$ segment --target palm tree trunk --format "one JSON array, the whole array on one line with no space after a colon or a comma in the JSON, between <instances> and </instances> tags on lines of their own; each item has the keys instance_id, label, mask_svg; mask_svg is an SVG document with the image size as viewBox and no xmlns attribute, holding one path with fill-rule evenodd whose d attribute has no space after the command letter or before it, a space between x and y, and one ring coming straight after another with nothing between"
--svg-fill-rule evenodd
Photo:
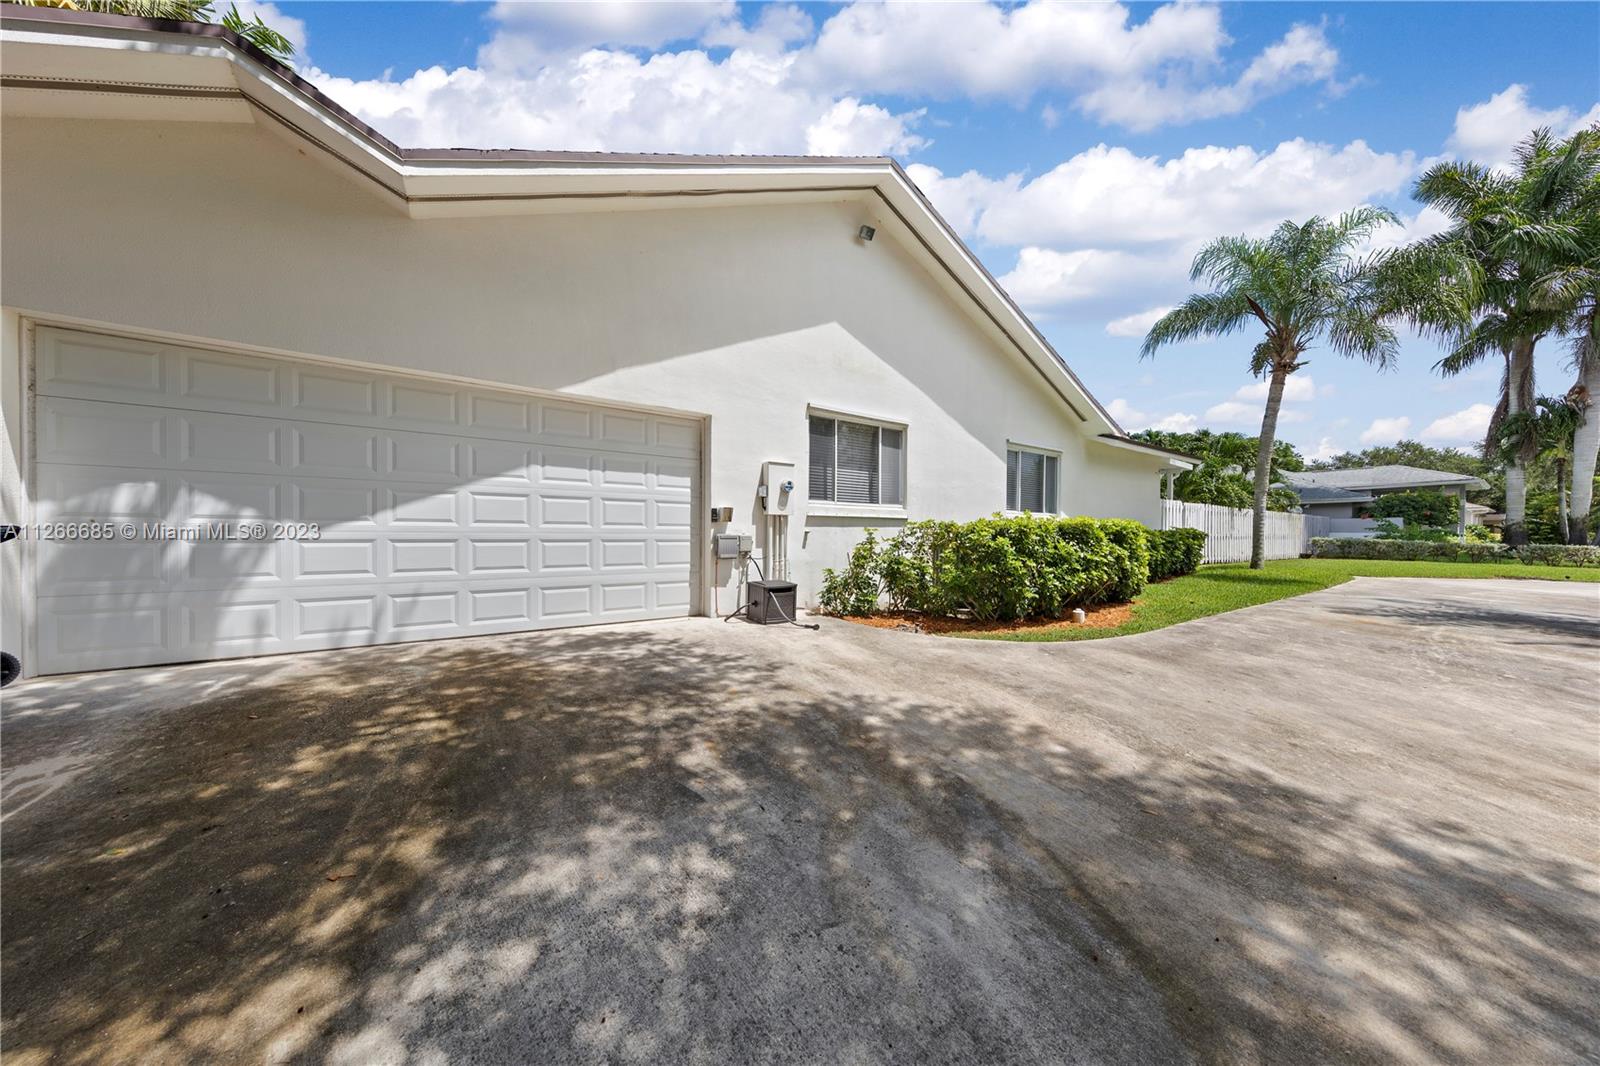
<instances>
[{"instance_id":1,"label":"palm tree trunk","mask_svg":"<svg viewBox=\"0 0 1600 1066\"><path fill-rule=\"evenodd\" d=\"M1524 546L1528 541L1526 525L1526 469L1530 456L1526 447L1519 447L1506 465L1506 517L1502 539L1510 546ZM1533 363L1534 341L1530 338L1518 338L1512 343L1506 383L1508 419L1533 408Z\"/></svg>"},{"instance_id":2,"label":"palm tree trunk","mask_svg":"<svg viewBox=\"0 0 1600 1066\"><path fill-rule=\"evenodd\" d=\"M1566 460L1559 457L1555 461L1555 477L1558 493L1558 535L1564 539L1569 526L1568 487L1566 476Z\"/></svg>"},{"instance_id":3,"label":"palm tree trunk","mask_svg":"<svg viewBox=\"0 0 1600 1066\"><path fill-rule=\"evenodd\" d=\"M1251 569L1259 570L1264 568L1264 547L1266 504L1270 481L1271 462L1277 422L1286 380L1289 370L1284 365L1274 365L1261 428L1255 472L1252 532Z\"/></svg>"},{"instance_id":4,"label":"palm tree trunk","mask_svg":"<svg viewBox=\"0 0 1600 1066\"><path fill-rule=\"evenodd\" d=\"M1565 539L1574 545L1586 543L1587 520L1593 503L1593 486L1597 457L1600 452L1600 353L1591 348L1580 354L1579 401L1583 406L1583 420L1576 429L1573 442L1571 505Z\"/></svg>"}]
</instances>

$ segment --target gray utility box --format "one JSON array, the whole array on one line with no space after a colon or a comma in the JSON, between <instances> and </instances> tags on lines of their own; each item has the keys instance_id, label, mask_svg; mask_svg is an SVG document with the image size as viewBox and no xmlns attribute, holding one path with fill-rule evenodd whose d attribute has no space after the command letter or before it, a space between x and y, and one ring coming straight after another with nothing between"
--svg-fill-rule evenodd
<instances>
[{"instance_id":1,"label":"gray utility box","mask_svg":"<svg viewBox=\"0 0 1600 1066\"><path fill-rule=\"evenodd\" d=\"M748 586L748 604L747 615L750 621L760 624L782 624L796 619L796 584L788 581L749 581Z\"/></svg>"}]
</instances>

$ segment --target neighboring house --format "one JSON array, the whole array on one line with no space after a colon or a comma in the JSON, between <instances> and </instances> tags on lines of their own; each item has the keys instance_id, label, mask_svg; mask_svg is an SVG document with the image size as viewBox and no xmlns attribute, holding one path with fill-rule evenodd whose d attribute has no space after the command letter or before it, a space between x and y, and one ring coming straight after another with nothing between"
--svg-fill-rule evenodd
<instances>
[{"instance_id":1,"label":"neighboring house","mask_svg":"<svg viewBox=\"0 0 1600 1066\"><path fill-rule=\"evenodd\" d=\"M6 520L25 522L285 523L286 540L48 540L5 554L4 640L35 671L52 672L731 611L739 604L741 565L715 556L714 533L750 534L761 565L791 574L805 603L867 528L1016 509L1159 520L1158 475L1191 463L1128 438L892 160L407 149L390 143L298 77L220 28L6 5L3 14L3 303ZM788 516L769 516L759 494L767 479Z\"/></svg>"},{"instance_id":2,"label":"neighboring house","mask_svg":"<svg viewBox=\"0 0 1600 1066\"><path fill-rule=\"evenodd\" d=\"M1461 506L1458 510L1458 531L1464 531L1467 514L1466 492L1488 488L1488 483L1474 476L1401 465L1385 465L1365 468L1325 471L1283 472L1283 481L1300 496L1303 513L1341 520L1359 518L1378 496L1390 493L1426 490L1458 495Z\"/></svg>"},{"instance_id":3,"label":"neighboring house","mask_svg":"<svg viewBox=\"0 0 1600 1066\"><path fill-rule=\"evenodd\" d=\"M1504 524L1505 514L1495 511L1487 505L1472 503L1468 503L1466 510L1466 524L1471 525L1481 525L1490 529L1499 530Z\"/></svg>"}]
</instances>

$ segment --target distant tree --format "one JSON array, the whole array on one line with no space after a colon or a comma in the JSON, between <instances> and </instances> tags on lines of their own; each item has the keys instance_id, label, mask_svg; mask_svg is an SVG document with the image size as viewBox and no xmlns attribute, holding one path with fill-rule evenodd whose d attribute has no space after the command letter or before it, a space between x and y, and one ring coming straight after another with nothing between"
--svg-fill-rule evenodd
<instances>
[{"instance_id":1,"label":"distant tree","mask_svg":"<svg viewBox=\"0 0 1600 1066\"><path fill-rule=\"evenodd\" d=\"M1451 448L1436 448L1415 440L1399 440L1395 444L1369 447L1358 452L1344 452L1326 459L1311 462L1308 468L1314 471L1361 468L1385 465L1404 465L1485 477L1493 465L1480 455Z\"/></svg>"},{"instance_id":2,"label":"distant tree","mask_svg":"<svg viewBox=\"0 0 1600 1066\"><path fill-rule=\"evenodd\" d=\"M1507 461L1531 446L1534 461L1545 460L1553 467L1553 483L1558 506L1553 540L1566 541L1572 524L1570 520L1567 473L1571 466L1576 431L1584 423L1586 411L1565 397L1538 397L1533 410L1505 418L1497 428L1496 448Z\"/></svg>"},{"instance_id":3,"label":"distant tree","mask_svg":"<svg viewBox=\"0 0 1600 1066\"><path fill-rule=\"evenodd\" d=\"M1224 336L1258 325L1263 331L1249 358L1250 373L1266 379L1268 388L1254 469L1251 569L1264 566L1264 534L1278 417L1287 378L1305 365L1302 355L1319 341L1341 356L1359 358L1381 368L1391 366L1398 352L1398 338L1387 320L1401 309L1418 321L1445 318L1426 302L1430 288L1417 278L1425 258L1358 253L1375 230L1397 221L1390 211L1363 206L1332 221L1315 216L1302 224L1285 221L1266 238L1226 237L1213 240L1198 253L1191 267L1191 280L1208 284L1212 291L1194 294L1154 324L1143 343L1141 357L1149 357L1165 345L1199 337Z\"/></svg>"},{"instance_id":4,"label":"distant tree","mask_svg":"<svg viewBox=\"0 0 1600 1066\"><path fill-rule=\"evenodd\" d=\"M286 61L295 53L292 44L284 35L268 26L257 16L247 21L233 2L217 19L212 0L0 0L25 6L51 7L167 20L209 23L220 21L222 25L276 59Z\"/></svg>"},{"instance_id":5,"label":"distant tree","mask_svg":"<svg viewBox=\"0 0 1600 1066\"><path fill-rule=\"evenodd\" d=\"M1147 430L1134 434L1135 438L1158 446L1183 452L1202 461L1197 468L1178 475L1174 485L1175 498L1182 501L1245 509L1253 507L1253 470L1259 451L1259 439L1236 432L1217 433L1206 428L1185 433ZM1302 470L1305 461L1291 443L1278 440L1272 449L1271 482L1276 485L1283 470ZM1268 510L1285 511L1299 505L1298 497L1291 491L1269 490Z\"/></svg>"}]
</instances>

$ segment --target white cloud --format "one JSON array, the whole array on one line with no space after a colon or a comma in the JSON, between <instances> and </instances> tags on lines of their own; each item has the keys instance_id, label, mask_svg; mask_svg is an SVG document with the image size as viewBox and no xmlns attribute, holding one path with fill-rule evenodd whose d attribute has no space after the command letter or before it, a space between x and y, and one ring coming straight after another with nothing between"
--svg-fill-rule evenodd
<instances>
[{"instance_id":1,"label":"white cloud","mask_svg":"<svg viewBox=\"0 0 1600 1066\"><path fill-rule=\"evenodd\" d=\"M304 61L307 48L307 32L304 20L284 13L278 5L264 0L231 0L245 21L250 22L258 18L265 24L284 36L294 48L294 61ZM229 7L229 0L224 0L217 8L218 17Z\"/></svg>"},{"instance_id":2,"label":"white cloud","mask_svg":"<svg viewBox=\"0 0 1600 1066\"><path fill-rule=\"evenodd\" d=\"M997 178L973 171L950 176L930 165L912 165L907 172L962 235L996 245L1024 246L1016 267L1001 280L1029 311L1045 312L1066 302L1115 295L1114 311L1132 320L1131 308L1166 301L1190 290L1188 267L1201 244L1221 233L1265 234L1284 219L1336 214L1358 203L1373 202L1404 188L1417 169L1414 154L1377 152L1359 139L1341 147L1295 139L1263 151L1249 146L1192 148L1175 157L1139 156L1125 148L1100 145L1079 153L1031 181L1016 173ZM1442 224L1423 211L1411 232Z\"/></svg>"},{"instance_id":3,"label":"white cloud","mask_svg":"<svg viewBox=\"0 0 1600 1066\"><path fill-rule=\"evenodd\" d=\"M1142 426L1147 418L1146 413L1134 409L1125 399L1118 397L1106 404L1106 410L1114 419L1125 427Z\"/></svg>"},{"instance_id":4,"label":"white cloud","mask_svg":"<svg viewBox=\"0 0 1600 1066\"><path fill-rule=\"evenodd\" d=\"M857 3L846 6L824 23L809 60L816 77L868 91L911 96L1003 97L1020 103L1042 88L1079 86L1112 77L1129 80L1153 73L1169 63L1214 62L1227 42L1218 8L1194 4L1170 4L1156 9L1143 23L1129 25L1130 11L1120 4L1074 5L1035 0L1014 9L991 4L901 4Z\"/></svg>"},{"instance_id":5,"label":"white cloud","mask_svg":"<svg viewBox=\"0 0 1600 1066\"><path fill-rule=\"evenodd\" d=\"M584 3L526 3L501 1L490 10L491 17L498 23L497 30L480 52L479 61L488 68L538 68L558 57L602 46L654 49L673 42L695 40L738 16L734 0L683 0L671 3L645 2L641 0L590 0Z\"/></svg>"},{"instance_id":6,"label":"white cloud","mask_svg":"<svg viewBox=\"0 0 1600 1066\"><path fill-rule=\"evenodd\" d=\"M1198 426L1198 418L1192 414L1179 412L1153 417L1142 411L1136 410L1124 399L1119 397L1111 401L1106 408L1113 418L1124 428L1133 432L1148 428L1168 432L1190 432Z\"/></svg>"},{"instance_id":7,"label":"white cloud","mask_svg":"<svg viewBox=\"0 0 1600 1066\"><path fill-rule=\"evenodd\" d=\"M1315 398L1319 392L1311 375L1293 374L1286 378L1282 400L1289 403L1308 402ZM1262 380L1241 387L1233 394L1236 400L1249 400L1264 404L1270 388L1270 381Z\"/></svg>"},{"instance_id":8,"label":"white cloud","mask_svg":"<svg viewBox=\"0 0 1600 1066\"><path fill-rule=\"evenodd\" d=\"M1221 402L1210 407L1205 411L1204 420L1208 425L1245 426L1259 426L1264 414L1264 402L1234 399ZM1279 408L1278 425L1300 424L1310 420L1310 414L1303 410L1292 408Z\"/></svg>"},{"instance_id":9,"label":"white cloud","mask_svg":"<svg viewBox=\"0 0 1600 1066\"><path fill-rule=\"evenodd\" d=\"M1191 432L1197 428L1199 422L1198 417L1192 414L1179 412L1168 415L1154 421L1147 427L1166 432L1184 433Z\"/></svg>"},{"instance_id":10,"label":"white cloud","mask_svg":"<svg viewBox=\"0 0 1600 1066\"><path fill-rule=\"evenodd\" d=\"M836 146L862 155L906 151L923 143L910 131L921 112L894 115L878 106L797 90L789 83L793 57L736 50L720 61L699 50L660 54L644 60L626 51L592 50L555 61L529 74L471 66L449 71L434 66L402 80L349 80L315 70L305 72L318 86L399 143L424 146L519 147L686 152L791 153Z\"/></svg>"},{"instance_id":11,"label":"white cloud","mask_svg":"<svg viewBox=\"0 0 1600 1066\"><path fill-rule=\"evenodd\" d=\"M1368 445L1394 442L1404 438L1411 425L1411 418L1404 416L1377 418L1371 422L1367 429L1362 432L1359 439L1361 444Z\"/></svg>"},{"instance_id":12,"label":"white cloud","mask_svg":"<svg viewBox=\"0 0 1600 1066\"><path fill-rule=\"evenodd\" d=\"M729 18L708 30L701 38L702 43L711 47L741 48L762 51L778 51L790 44L808 39L814 31L814 23L808 14L795 4L767 3L762 6L756 24L747 28L735 18Z\"/></svg>"},{"instance_id":13,"label":"white cloud","mask_svg":"<svg viewBox=\"0 0 1600 1066\"><path fill-rule=\"evenodd\" d=\"M1472 443L1484 440L1494 408L1487 403L1477 403L1457 412L1437 418L1421 431L1420 438L1425 441L1437 443Z\"/></svg>"},{"instance_id":14,"label":"white cloud","mask_svg":"<svg viewBox=\"0 0 1600 1066\"><path fill-rule=\"evenodd\" d=\"M825 23L805 64L812 77L857 91L928 97L1000 97L1021 105L1042 89L1055 88L1075 93L1074 106L1094 119L1143 131L1166 124L1240 113L1265 98L1306 84L1324 83L1334 90L1338 55L1319 26L1298 25L1255 56L1235 82L1209 82L1203 77L1220 66L1230 39L1223 29L1220 8L1186 2L1158 7L1142 22L1130 22L1130 9L1120 4L1066 4L1034 0L1017 8L985 4L850 4Z\"/></svg>"},{"instance_id":15,"label":"white cloud","mask_svg":"<svg viewBox=\"0 0 1600 1066\"><path fill-rule=\"evenodd\" d=\"M974 237L979 215L1006 189L1013 191L1021 184L1021 175L1011 175L1002 179L991 179L972 169L956 176L946 176L937 168L929 165L914 163L906 167L907 174L947 221L964 237Z\"/></svg>"},{"instance_id":16,"label":"white cloud","mask_svg":"<svg viewBox=\"0 0 1600 1066\"><path fill-rule=\"evenodd\" d=\"M1527 85L1513 83L1501 92L1480 103L1463 107L1457 111L1453 133L1446 145L1456 154L1491 166L1504 167L1511 163L1514 146L1538 127L1550 127L1557 136L1567 136L1579 129L1600 120L1600 103L1594 104L1582 115L1565 106L1547 110L1539 109L1529 103Z\"/></svg>"},{"instance_id":17,"label":"white cloud","mask_svg":"<svg viewBox=\"0 0 1600 1066\"><path fill-rule=\"evenodd\" d=\"M806 130L806 150L808 154L834 156L888 154L905 154L927 145L926 140L910 132L910 127L922 118L923 111L896 115L876 105L863 103L853 98L846 98L838 101Z\"/></svg>"},{"instance_id":18,"label":"white cloud","mask_svg":"<svg viewBox=\"0 0 1600 1066\"><path fill-rule=\"evenodd\" d=\"M1325 82L1334 92L1341 91L1334 79L1339 53L1329 44L1321 28L1302 24L1292 27L1287 34L1256 57L1236 81L1230 84L1194 85L1190 79L1180 77L1115 81L1089 92L1079 100L1079 107L1094 118L1145 132L1160 126L1243 113L1261 100L1297 86Z\"/></svg>"},{"instance_id":19,"label":"white cloud","mask_svg":"<svg viewBox=\"0 0 1600 1066\"><path fill-rule=\"evenodd\" d=\"M612 3L499 3L490 11L496 28L472 67L424 69L403 77L351 80L311 67L303 73L388 136L404 144L696 152L791 152L832 150L866 154L914 152L929 142L914 130L922 111L896 111L871 94L930 99L995 96L1022 102L1046 87L1081 94L1115 84L1135 95L1156 84L1163 98L1205 101L1214 89L1192 79L1226 60L1220 8L1204 4L1168 3L1137 22L1124 5L1063 5L1039 0L1017 7L982 4L850 4L832 14L815 33L812 13L792 3L763 6L750 22L733 2ZM1267 92L1331 75L1335 57L1318 28L1299 27L1252 59L1233 88L1246 87L1236 107ZM1325 183L1341 168L1337 157L1307 164L1303 174L1284 175L1288 185ZM256 7L302 42L304 25L263 2ZM1175 117L1217 111L1217 103L1163 103L1162 111ZM992 179L962 176L947 188L955 196ZM1006 242L1054 244L1016 227ZM917 180L937 193L936 171ZM1141 129L1161 116L1131 116ZM977 206L954 216L978 217ZM1119 198L1125 207L1141 189Z\"/></svg>"},{"instance_id":20,"label":"white cloud","mask_svg":"<svg viewBox=\"0 0 1600 1066\"><path fill-rule=\"evenodd\" d=\"M1034 247L1026 247L1020 250L1016 267L998 279L1009 294L1026 308L1043 312L1070 303L1102 296L1122 289L1125 284L1147 279L1148 265L1138 257L1123 252L1088 249L1066 252Z\"/></svg>"},{"instance_id":21,"label":"white cloud","mask_svg":"<svg viewBox=\"0 0 1600 1066\"><path fill-rule=\"evenodd\" d=\"M1259 423L1263 412L1260 405L1234 400L1230 400L1213 405L1205 411L1204 418L1207 424L1238 425L1242 424Z\"/></svg>"},{"instance_id":22,"label":"white cloud","mask_svg":"<svg viewBox=\"0 0 1600 1066\"><path fill-rule=\"evenodd\" d=\"M1173 309L1170 307L1153 307L1146 311L1141 311L1115 319L1106 323L1106 332L1115 337L1143 337L1167 312Z\"/></svg>"},{"instance_id":23,"label":"white cloud","mask_svg":"<svg viewBox=\"0 0 1600 1066\"><path fill-rule=\"evenodd\" d=\"M1382 227L1373 233L1358 251L1362 253L1399 248L1446 231L1454 222L1442 209L1431 206L1425 206L1415 215L1400 215L1400 225Z\"/></svg>"},{"instance_id":24,"label":"white cloud","mask_svg":"<svg viewBox=\"0 0 1600 1066\"><path fill-rule=\"evenodd\" d=\"M1304 453L1304 458L1309 462L1317 462L1326 461L1343 452L1344 448L1330 437L1324 435L1313 448Z\"/></svg>"},{"instance_id":25,"label":"white cloud","mask_svg":"<svg viewBox=\"0 0 1600 1066\"><path fill-rule=\"evenodd\" d=\"M985 239L999 244L1108 245L1197 241L1228 233L1264 233L1287 217L1302 219L1313 214L1332 214L1402 189L1416 171L1414 154L1378 152L1359 139L1339 148L1295 138L1264 152L1248 146L1192 148L1175 157L1138 156L1126 148L1096 145L1032 180L1022 184L1014 177L980 185L975 175L963 175L967 187L981 193L976 230Z\"/></svg>"}]
</instances>

